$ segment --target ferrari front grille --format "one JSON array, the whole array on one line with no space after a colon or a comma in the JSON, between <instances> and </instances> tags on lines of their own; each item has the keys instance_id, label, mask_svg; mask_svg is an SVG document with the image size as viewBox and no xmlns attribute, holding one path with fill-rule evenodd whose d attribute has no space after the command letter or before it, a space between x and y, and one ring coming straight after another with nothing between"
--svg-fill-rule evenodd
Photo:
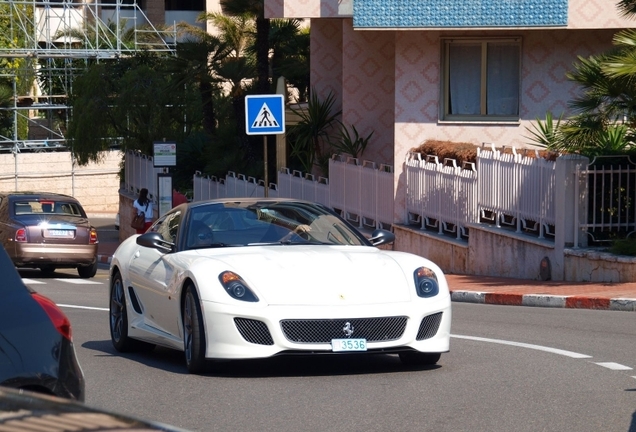
<instances>
[{"instance_id":1,"label":"ferrari front grille","mask_svg":"<svg viewBox=\"0 0 636 432\"><path fill-rule=\"evenodd\" d=\"M242 318L235 318L234 320L237 328L242 337L247 341L254 344L263 345L273 345L274 343L271 335L265 323L261 321Z\"/></svg>"},{"instance_id":2,"label":"ferrari front grille","mask_svg":"<svg viewBox=\"0 0 636 432\"><path fill-rule=\"evenodd\" d=\"M408 318L404 316L392 317L361 318L351 319L291 319L281 321L281 328L286 338L290 341L296 343L330 343L332 339L351 338L363 338L370 342L379 342L396 340L400 338L404 332Z\"/></svg>"},{"instance_id":3,"label":"ferrari front grille","mask_svg":"<svg viewBox=\"0 0 636 432\"><path fill-rule=\"evenodd\" d=\"M441 321L442 316L442 312L440 312L435 314L424 317L421 322L419 330L417 335L416 340L423 340L431 338L436 334L439 328Z\"/></svg>"}]
</instances>

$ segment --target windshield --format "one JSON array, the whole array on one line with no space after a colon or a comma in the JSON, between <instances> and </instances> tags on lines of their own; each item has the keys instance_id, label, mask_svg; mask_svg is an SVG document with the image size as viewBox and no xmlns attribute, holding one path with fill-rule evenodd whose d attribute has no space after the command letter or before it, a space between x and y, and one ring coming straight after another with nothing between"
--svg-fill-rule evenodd
<instances>
[{"instance_id":1,"label":"windshield","mask_svg":"<svg viewBox=\"0 0 636 432\"><path fill-rule=\"evenodd\" d=\"M211 247L276 244L316 244L339 245L368 245L364 237L338 216L321 205L303 202L283 201L266 201L256 202L249 202L214 203L193 207L190 213L186 239L186 249Z\"/></svg>"}]
</instances>

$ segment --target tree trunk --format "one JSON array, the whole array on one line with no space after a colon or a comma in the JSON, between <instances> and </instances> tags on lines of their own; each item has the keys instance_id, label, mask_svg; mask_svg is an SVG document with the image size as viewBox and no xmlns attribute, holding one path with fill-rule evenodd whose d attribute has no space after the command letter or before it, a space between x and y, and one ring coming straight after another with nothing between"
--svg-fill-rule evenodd
<instances>
[{"instance_id":1,"label":"tree trunk","mask_svg":"<svg viewBox=\"0 0 636 432\"><path fill-rule=\"evenodd\" d=\"M213 87L211 83L204 80L199 83L199 86L202 100L203 120L203 128L206 133L210 135L215 135L216 129L216 119L215 112L212 95L213 91Z\"/></svg>"},{"instance_id":2,"label":"tree trunk","mask_svg":"<svg viewBox=\"0 0 636 432\"><path fill-rule=\"evenodd\" d=\"M269 40L270 20L259 16L256 20L257 66L258 80L257 87L258 94L270 94L269 73Z\"/></svg>"}]
</instances>

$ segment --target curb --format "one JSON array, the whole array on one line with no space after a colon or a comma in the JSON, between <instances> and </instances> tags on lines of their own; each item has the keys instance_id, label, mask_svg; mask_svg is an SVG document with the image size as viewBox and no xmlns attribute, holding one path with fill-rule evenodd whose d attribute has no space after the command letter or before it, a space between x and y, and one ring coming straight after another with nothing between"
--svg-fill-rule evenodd
<instances>
[{"instance_id":1,"label":"curb","mask_svg":"<svg viewBox=\"0 0 636 432\"><path fill-rule=\"evenodd\" d=\"M636 312L636 299L620 298L601 298L578 296L559 296L531 294L494 293L470 291L451 291L451 300L455 302L461 302L502 305L545 307L566 308L593 309L600 310L631 311Z\"/></svg>"},{"instance_id":2,"label":"curb","mask_svg":"<svg viewBox=\"0 0 636 432\"><path fill-rule=\"evenodd\" d=\"M112 255L98 255L97 258L98 263L106 264L110 264L112 259Z\"/></svg>"}]
</instances>

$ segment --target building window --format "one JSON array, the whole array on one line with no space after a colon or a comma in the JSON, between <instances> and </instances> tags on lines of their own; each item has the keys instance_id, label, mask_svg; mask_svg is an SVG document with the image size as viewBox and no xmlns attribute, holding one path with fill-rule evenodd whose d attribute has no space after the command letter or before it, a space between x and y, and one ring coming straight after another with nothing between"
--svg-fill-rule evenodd
<instances>
[{"instance_id":1,"label":"building window","mask_svg":"<svg viewBox=\"0 0 636 432\"><path fill-rule=\"evenodd\" d=\"M202 11L206 10L205 0L165 0L165 11Z\"/></svg>"},{"instance_id":2,"label":"building window","mask_svg":"<svg viewBox=\"0 0 636 432\"><path fill-rule=\"evenodd\" d=\"M490 39L486 40L464 39L449 39L443 41L443 98L441 119L451 121L519 121L520 70L521 43L520 39Z\"/></svg>"}]
</instances>

